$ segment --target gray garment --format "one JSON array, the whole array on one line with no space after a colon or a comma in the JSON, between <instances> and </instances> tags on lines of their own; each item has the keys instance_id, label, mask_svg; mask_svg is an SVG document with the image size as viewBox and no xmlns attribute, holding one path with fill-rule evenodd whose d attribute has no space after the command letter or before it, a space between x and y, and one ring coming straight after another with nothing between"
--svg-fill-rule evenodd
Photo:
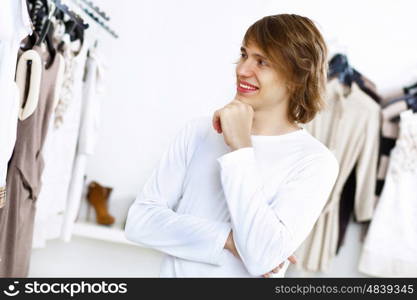
<instances>
[{"instance_id":1,"label":"gray garment","mask_svg":"<svg viewBox=\"0 0 417 300\"><path fill-rule=\"evenodd\" d=\"M24 120L19 120L18 124L16 142L13 154L8 164L7 185L8 198L5 206L0 211L0 277L26 277L28 272L31 249L36 202L41 186L41 176L43 168L43 158L41 154L42 146L46 136L51 114L53 110L54 89L56 77L59 69L60 60L57 53L51 67L42 70L41 86L38 104L33 114ZM42 50L37 46L32 49L36 51L42 56Z\"/></svg>"}]
</instances>

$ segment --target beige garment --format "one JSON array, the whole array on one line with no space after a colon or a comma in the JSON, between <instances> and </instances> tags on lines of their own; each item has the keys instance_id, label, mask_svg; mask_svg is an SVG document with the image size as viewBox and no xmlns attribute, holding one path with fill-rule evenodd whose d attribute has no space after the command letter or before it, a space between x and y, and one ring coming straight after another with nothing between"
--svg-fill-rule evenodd
<instances>
[{"instance_id":1,"label":"beige garment","mask_svg":"<svg viewBox=\"0 0 417 300\"><path fill-rule=\"evenodd\" d=\"M41 176L44 164L42 150L43 145L47 132L48 125L53 109L56 76L63 61L61 54L56 54L52 64L48 69L43 68L39 97L35 111L27 118L18 122L16 142L13 153L8 165L7 182L7 198L6 205L0 209L0 277L27 277L30 259L34 219L37 199L41 186ZM46 52L36 45L33 50L37 51L45 64L44 56Z\"/></svg>"},{"instance_id":2,"label":"beige garment","mask_svg":"<svg viewBox=\"0 0 417 300\"><path fill-rule=\"evenodd\" d=\"M333 79L328 83L326 97L326 108L316 116L314 120L304 126L315 137L328 147L335 154L340 166L340 172L327 203L313 229L308 237L295 253L298 259L297 268L309 271L327 271L332 259L336 254L339 226L339 211L340 195L347 179L353 168L357 162L356 175L357 187L356 185L354 212L357 221L367 221L371 219L374 210L376 173L379 141L380 123L380 107L354 83L349 92L341 85L337 79Z\"/></svg>"}]
</instances>

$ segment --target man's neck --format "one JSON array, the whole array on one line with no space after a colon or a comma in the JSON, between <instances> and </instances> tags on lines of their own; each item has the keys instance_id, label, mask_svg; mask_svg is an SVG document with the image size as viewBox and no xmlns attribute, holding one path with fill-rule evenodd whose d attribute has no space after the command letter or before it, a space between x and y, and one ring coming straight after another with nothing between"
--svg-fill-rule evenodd
<instances>
[{"instance_id":1,"label":"man's neck","mask_svg":"<svg viewBox=\"0 0 417 300\"><path fill-rule=\"evenodd\" d=\"M287 112L284 110L278 110L274 111L268 110L260 110L254 112L254 116L251 134L254 135L280 135L295 131L301 128L300 127L288 121Z\"/></svg>"}]
</instances>

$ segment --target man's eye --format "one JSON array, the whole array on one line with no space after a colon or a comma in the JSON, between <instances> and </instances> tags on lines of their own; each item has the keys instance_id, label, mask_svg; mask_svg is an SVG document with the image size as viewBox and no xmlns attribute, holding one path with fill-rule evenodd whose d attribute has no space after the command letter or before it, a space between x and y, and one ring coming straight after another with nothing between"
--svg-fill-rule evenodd
<instances>
[{"instance_id":1,"label":"man's eye","mask_svg":"<svg viewBox=\"0 0 417 300\"><path fill-rule=\"evenodd\" d=\"M245 53L241 53L240 57L241 55L241 58L246 58L246 54Z\"/></svg>"},{"instance_id":2,"label":"man's eye","mask_svg":"<svg viewBox=\"0 0 417 300\"><path fill-rule=\"evenodd\" d=\"M262 66L266 66L269 64L264 60L260 59L259 61L258 59L258 64Z\"/></svg>"}]
</instances>

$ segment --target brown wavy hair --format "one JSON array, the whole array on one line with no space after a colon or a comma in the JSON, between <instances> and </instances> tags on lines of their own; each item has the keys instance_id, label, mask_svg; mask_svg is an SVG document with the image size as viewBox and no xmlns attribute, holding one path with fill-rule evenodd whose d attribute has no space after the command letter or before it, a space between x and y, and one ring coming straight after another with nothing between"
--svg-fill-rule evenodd
<instances>
[{"instance_id":1,"label":"brown wavy hair","mask_svg":"<svg viewBox=\"0 0 417 300\"><path fill-rule=\"evenodd\" d=\"M243 45L248 45L253 43L262 50L267 57L271 60L272 64L276 71L285 76L287 83L289 102L288 117L290 121L295 122L306 123L313 119L317 112L323 108L324 104L324 96L327 79L327 47L323 37L313 22L309 19L305 17L293 14L279 14L277 15L267 16L259 20L249 27L243 39Z\"/></svg>"}]
</instances>

